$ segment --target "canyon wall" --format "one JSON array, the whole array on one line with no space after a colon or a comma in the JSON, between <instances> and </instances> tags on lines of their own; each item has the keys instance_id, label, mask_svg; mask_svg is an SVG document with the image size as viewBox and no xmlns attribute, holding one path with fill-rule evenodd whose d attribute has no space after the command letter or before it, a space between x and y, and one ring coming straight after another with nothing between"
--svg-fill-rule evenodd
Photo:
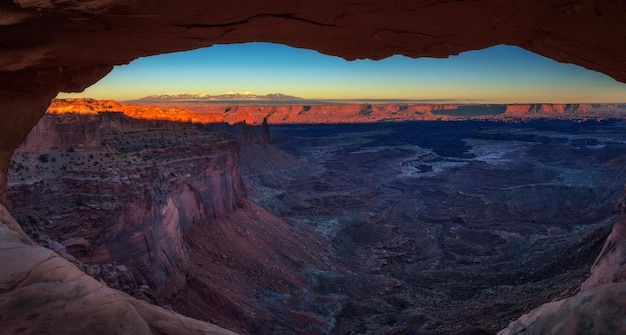
<instances>
[{"instance_id":1,"label":"canyon wall","mask_svg":"<svg viewBox=\"0 0 626 335\"><path fill-rule=\"evenodd\" d=\"M0 316L0 323L4 334L64 334L76 333L85 334L161 334L165 335L212 334L232 335L234 333L205 322L192 319L136 299L111 288L88 276L75 266L52 251L36 244L26 235L4 207L0 204L0 255L3 260L3 270L0 274L0 308L3 312Z\"/></svg>"},{"instance_id":2,"label":"canyon wall","mask_svg":"<svg viewBox=\"0 0 626 335\"><path fill-rule=\"evenodd\" d=\"M56 99L48 109L48 114L61 114L69 112L82 114L103 113L112 119L115 113L156 122L164 120L200 123L227 123L231 125L242 123L261 125L266 121L271 124L314 124L337 123L361 123L437 120L465 120L469 119L511 121L527 120L535 118L574 119L622 118L626 105L620 104L433 104L411 103L366 103L352 102L340 103L314 102L307 104L278 103L273 105L266 104L234 103L219 103L202 101L150 102L145 104L131 103L118 103L109 100L75 99L60 100Z\"/></svg>"},{"instance_id":3,"label":"canyon wall","mask_svg":"<svg viewBox=\"0 0 626 335\"><path fill-rule=\"evenodd\" d=\"M298 160L280 161L286 154L269 144L270 136L267 125L257 139L251 126L242 124L239 139L219 127L216 133L211 126L159 120L137 120L116 112L75 114L71 113L46 115L38 125L38 133L56 133L60 124L76 123L72 129L81 129L81 123L95 124L101 145L93 147L77 145L75 137L65 136L54 146L31 142L18 149L11 165L8 206L15 217L36 240L76 263L89 275L139 298L242 333L291 332L305 326L312 333L324 333L331 329L337 314L345 302L337 298L320 296L308 281L306 273L334 267L328 260L324 238L304 227L296 228L248 200L242 179L239 154L252 151L262 153L266 166L248 165L247 171L253 174L263 168L279 173L282 168L292 168ZM334 307L327 309L305 302L316 299ZM286 310L292 313L277 321L275 314ZM290 296L277 302L274 296Z\"/></svg>"},{"instance_id":4,"label":"canyon wall","mask_svg":"<svg viewBox=\"0 0 626 335\"><path fill-rule=\"evenodd\" d=\"M110 139L106 150L101 144L100 131L120 133L133 130L140 134L150 132L147 127L142 130L140 126L151 122L139 122L132 127L126 125L134 123L126 117L114 117L114 128L108 128L112 122L109 115L90 117L88 121L74 115L68 115L74 122L59 123L60 117L51 115L43 118L18 153L41 149L46 143L46 133L57 139L52 145L62 154L49 155L60 161L71 155L80 157L73 162L63 161L64 166L77 171L57 176L39 174L11 184L8 207L19 221L31 221L39 225L54 239L65 245L70 253L80 261L90 264L115 262L126 265L140 282L148 283L161 297L166 297L183 287L188 266L187 251L183 241L184 233L194 224L208 222L236 210L246 194L239 170L238 150L235 142L227 139L182 148L174 154L160 149L141 153L151 159L127 164L120 155L112 151ZM114 163L108 168L82 168L84 162L100 160L105 165L108 157ZM86 129L75 135L63 133L65 124L76 130ZM87 140L88 146L80 144L81 140ZM59 148L72 148L67 151Z\"/></svg>"},{"instance_id":5,"label":"canyon wall","mask_svg":"<svg viewBox=\"0 0 626 335\"><path fill-rule=\"evenodd\" d=\"M27 150L45 149L57 147L60 148L99 148L101 145L100 131L101 123L91 115L83 115L77 114L69 116L60 117L50 114L45 114L39 121L25 139L21 146L22 149Z\"/></svg>"}]
</instances>

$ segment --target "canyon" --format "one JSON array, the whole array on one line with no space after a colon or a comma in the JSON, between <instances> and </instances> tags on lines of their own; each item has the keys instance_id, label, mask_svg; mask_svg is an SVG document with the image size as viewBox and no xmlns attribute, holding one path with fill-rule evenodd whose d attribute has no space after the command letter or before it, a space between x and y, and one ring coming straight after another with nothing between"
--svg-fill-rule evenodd
<instances>
[{"instance_id":1,"label":"canyon","mask_svg":"<svg viewBox=\"0 0 626 335\"><path fill-rule=\"evenodd\" d=\"M242 333L272 333L268 327L292 329L303 325L297 318L320 319L319 324L311 326L312 333L324 333L314 327L329 327L325 318L295 303L290 303L291 313L282 322L274 319L274 309L290 310L279 301L270 306L261 300L288 294L293 300L324 299L323 295L317 296L301 272L330 271L320 237L310 230L296 229L248 200L240 171L238 145L234 137L210 126L166 121L135 120L120 113L46 115L17 152L11 166L8 209L32 237L75 262L88 274L136 297ZM59 141L46 141L56 134L64 134ZM65 132L69 124L75 132Z\"/></svg>"},{"instance_id":2,"label":"canyon","mask_svg":"<svg viewBox=\"0 0 626 335\"><path fill-rule=\"evenodd\" d=\"M57 252L94 279L150 303L245 334L345 334L349 333L432 334L494 333L522 315L547 302L597 290L622 276L620 251L610 245L621 245L623 211L613 212L614 204L621 203L626 148L622 121L615 118L616 105L576 108L564 106L525 107L533 117L503 120L501 114L458 115L456 107L438 120L360 123L350 118L361 105L346 105L345 123L319 124L272 124L263 112L281 107L249 107L265 119L258 128L244 123L198 123L167 120L167 114L186 118L185 107L142 106L95 100L64 101L56 101L18 149L10 166L9 210L33 240ZM507 330L532 327L532 316ZM555 111L577 115L577 120L560 119ZM372 110L388 110L390 105L372 106ZM590 111L590 107L609 113L601 114Z\"/></svg>"}]
</instances>

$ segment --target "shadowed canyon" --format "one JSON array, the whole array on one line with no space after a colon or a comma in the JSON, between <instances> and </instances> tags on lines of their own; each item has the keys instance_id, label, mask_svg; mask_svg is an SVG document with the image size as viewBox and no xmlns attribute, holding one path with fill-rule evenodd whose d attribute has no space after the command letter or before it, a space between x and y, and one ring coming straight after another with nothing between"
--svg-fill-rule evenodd
<instances>
[{"instance_id":1,"label":"shadowed canyon","mask_svg":"<svg viewBox=\"0 0 626 335\"><path fill-rule=\"evenodd\" d=\"M624 121L609 117L624 106L564 105L492 106L475 115L476 108L445 106L360 105L345 109L300 103L287 107L227 110L238 105L223 105L210 113L199 113L193 105L137 107L128 112L111 102L97 102L113 113L44 114L58 92L80 92L102 78L115 67L145 56L223 44L262 41L306 48L348 59L379 59L393 55L444 57L501 44L517 46L560 62L576 64L626 82L625 4L613 0L573 1L403 1L399 0L243 1L88 0L84 1L18 0L0 3L0 253L0 329L7 334L218 334L246 333L529 334L617 334L626 332L625 201L623 197ZM271 125L255 130L240 122L262 125L266 119ZM146 112L164 117L140 120ZM392 120L408 120L414 123L377 123ZM359 123L337 126L343 119ZM184 108L184 118L171 121ZM552 120L538 120L548 111ZM300 122L328 125L287 125Z\"/></svg>"},{"instance_id":2,"label":"shadowed canyon","mask_svg":"<svg viewBox=\"0 0 626 335\"><path fill-rule=\"evenodd\" d=\"M199 123L175 121L194 114L183 108L145 106L93 100L55 101L15 154L9 169L8 209L33 240L60 254L94 279L146 302L244 334L438 334L495 333L520 316L545 303L570 297L586 285L588 289L599 285L593 277L584 285L594 261L599 268L608 257L597 258L616 220L615 206L622 195L626 150L625 123L619 119L619 105L523 107L526 113L506 114L512 107L477 106L445 109L449 114L427 112L427 120L362 123L360 110L402 111L418 108L386 105L355 105L319 106L319 110L333 108L344 123L252 125L268 107L235 107L223 114L242 123ZM303 111L300 106L285 109Z\"/></svg>"}]
</instances>

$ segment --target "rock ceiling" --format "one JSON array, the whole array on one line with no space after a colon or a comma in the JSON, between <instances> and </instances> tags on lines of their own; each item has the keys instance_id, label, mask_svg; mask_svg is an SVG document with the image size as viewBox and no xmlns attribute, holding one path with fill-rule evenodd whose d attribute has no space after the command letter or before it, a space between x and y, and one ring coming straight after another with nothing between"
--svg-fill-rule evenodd
<instances>
[{"instance_id":1,"label":"rock ceiling","mask_svg":"<svg viewBox=\"0 0 626 335\"><path fill-rule=\"evenodd\" d=\"M0 98L3 102L0 145L0 171L6 171L10 155L41 116L50 100L60 91L79 91L94 83L108 73L114 65L125 64L139 57L209 46L214 44L259 41L281 43L296 47L307 48L349 59L365 58L380 59L396 53L412 57L445 57L465 51L503 44L515 45L562 62L574 63L606 74L626 83L626 2L607 0L568 1L564 0L480 0L468 1L446 0L330 0L306 1L282 0L263 1L197 0L174 1L164 0L15 0L0 3ZM0 173L0 191L6 182Z\"/></svg>"},{"instance_id":2,"label":"rock ceiling","mask_svg":"<svg viewBox=\"0 0 626 335\"><path fill-rule=\"evenodd\" d=\"M51 80L56 81L56 89L70 91L79 90L99 79L114 65L127 63L138 57L208 46L217 43L265 41L312 49L349 59L364 58L380 59L397 53L413 57L444 57L468 50L479 49L499 44L515 45L562 62L572 63L605 73L620 81L626 81L626 2L606 0L569 1L487 0L465 1L437 0L331 0L309 1L276 0L270 1L244 0L235 2L223 0L208 1L202 0L171 1L161 0L66 0L16 0L11 4L0 5L0 69L7 80L2 81L3 88L20 83L26 89L38 84L45 85Z\"/></svg>"}]
</instances>

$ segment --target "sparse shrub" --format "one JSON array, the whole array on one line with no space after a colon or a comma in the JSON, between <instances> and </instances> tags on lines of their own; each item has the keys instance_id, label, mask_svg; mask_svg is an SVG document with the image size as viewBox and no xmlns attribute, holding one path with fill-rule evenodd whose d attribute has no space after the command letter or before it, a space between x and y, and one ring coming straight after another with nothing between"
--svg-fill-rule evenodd
<instances>
[{"instance_id":1,"label":"sparse shrub","mask_svg":"<svg viewBox=\"0 0 626 335\"><path fill-rule=\"evenodd\" d=\"M75 150L73 147L69 147L67 150L68 153L72 153L76 151Z\"/></svg>"},{"instance_id":2,"label":"sparse shrub","mask_svg":"<svg viewBox=\"0 0 626 335\"><path fill-rule=\"evenodd\" d=\"M52 162L56 162L56 158L54 156L50 158L51 163Z\"/></svg>"},{"instance_id":3,"label":"sparse shrub","mask_svg":"<svg viewBox=\"0 0 626 335\"><path fill-rule=\"evenodd\" d=\"M43 163L47 163L49 161L49 157L48 154L42 154L38 156L38 160Z\"/></svg>"}]
</instances>

